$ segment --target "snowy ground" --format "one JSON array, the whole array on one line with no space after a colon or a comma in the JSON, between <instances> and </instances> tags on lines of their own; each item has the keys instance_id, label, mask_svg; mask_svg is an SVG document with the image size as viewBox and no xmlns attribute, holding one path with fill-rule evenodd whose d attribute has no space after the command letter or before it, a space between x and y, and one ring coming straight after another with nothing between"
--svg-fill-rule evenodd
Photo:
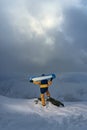
<instances>
[{"instance_id":1,"label":"snowy ground","mask_svg":"<svg viewBox=\"0 0 87 130\"><path fill-rule=\"evenodd\" d=\"M0 96L0 130L49 130L47 129L54 130L87 130L87 102L64 102L65 106L63 109L63 107L59 108L49 103L46 107L42 107L40 103L39 104L35 104L34 101L34 99L29 100L27 99L15 99L9 98L2 96Z\"/></svg>"}]
</instances>

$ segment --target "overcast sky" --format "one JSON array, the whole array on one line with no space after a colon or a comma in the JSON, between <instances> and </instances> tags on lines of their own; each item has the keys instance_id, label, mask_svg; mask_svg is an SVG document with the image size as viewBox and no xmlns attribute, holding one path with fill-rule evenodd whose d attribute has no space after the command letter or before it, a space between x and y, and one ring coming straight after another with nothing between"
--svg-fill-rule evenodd
<instances>
[{"instance_id":1,"label":"overcast sky","mask_svg":"<svg viewBox=\"0 0 87 130\"><path fill-rule=\"evenodd\" d=\"M0 0L0 71L1 75L13 73L31 73L29 74L38 73L52 73L57 72L55 73L62 72L87 72L87 2L83 0Z\"/></svg>"}]
</instances>

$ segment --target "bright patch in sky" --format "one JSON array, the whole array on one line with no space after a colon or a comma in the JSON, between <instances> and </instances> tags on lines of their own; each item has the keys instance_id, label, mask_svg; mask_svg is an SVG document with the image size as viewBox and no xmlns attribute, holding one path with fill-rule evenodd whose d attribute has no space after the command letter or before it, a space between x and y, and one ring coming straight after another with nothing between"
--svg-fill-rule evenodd
<instances>
[{"instance_id":1,"label":"bright patch in sky","mask_svg":"<svg viewBox=\"0 0 87 130\"><path fill-rule=\"evenodd\" d=\"M2 58L1 64L3 72L7 66L7 68L9 68L9 72L11 67L19 69L22 64L23 66L22 70L25 69L25 71L31 70L35 70L36 71L36 65L40 64L41 66L46 65L50 66L51 64L51 71L55 70L58 71L60 70L65 71L82 71L87 70L87 56L84 52L86 52L87 44L86 45L87 38L86 33L87 35L87 11L86 6L82 0L61 0L63 1L57 0L53 1L53 0L14 0L16 1L8 0L4 0L0 1L0 13L1 21L0 35L1 39L0 43L2 43L1 46L0 46L2 54L0 56L1 60ZM3 59L4 59L7 64L6 60L11 59L10 62L13 63L12 61L18 63L17 67L15 65L10 65L10 63L8 62L9 65L5 66ZM42 68L37 67L38 69L37 71L42 70ZM81 52L82 48L83 50L82 54ZM30 69L29 65L30 63L31 67ZM6 54L7 57L5 57L5 52ZM2 46L3 43L4 46ZM6 48L7 52L5 50ZM32 66L33 64L34 68ZM7 46L8 48L5 47ZM9 57L8 55L9 52ZM26 68L27 65L27 70ZM47 70L48 72L48 67Z\"/></svg>"},{"instance_id":2,"label":"bright patch in sky","mask_svg":"<svg viewBox=\"0 0 87 130\"><path fill-rule=\"evenodd\" d=\"M41 4L42 8L40 11L40 14L39 15L37 14L33 16L31 13L31 11L30 11L22 4L21 4L22 2L21 0L20 2L17 7L17 4L15 8L15 6L13 3L13 7L10 8L8 12L9 12L12 22L14 29L20 30L19 31L19 32L24 34L28 36L28 37L32 36L32 33L34 33L38 36L39 35L44 35L42 36L46 35L46 31L49 29L56 27L60 29L61 23L62 25L63 17L62 13L61 10L62 12L61 8L57 8L54 4L52 7L52 3L50 4L49 2L49 5L44 4L44 8L42 5ZM44 12L43 8L44 9L46 10ZM21 8L20 6L21 5Z\"/></svg>"}]
</instances>

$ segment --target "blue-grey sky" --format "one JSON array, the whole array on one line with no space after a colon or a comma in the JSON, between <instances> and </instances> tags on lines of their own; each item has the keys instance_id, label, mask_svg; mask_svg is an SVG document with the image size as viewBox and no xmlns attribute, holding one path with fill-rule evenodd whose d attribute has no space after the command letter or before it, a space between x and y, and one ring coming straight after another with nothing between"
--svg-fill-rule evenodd
<instances>
[{"instance_id":1,"label":"blue-grey sky","mask_svg":"<svg viewBox=\"0 0 87 130\"><path fill-rule=\"evenodd\" d=\"M37 73L66 72L87 72L87 2L83 0L49 0L0 0L0 71L1 75L13 73L31 73L29 74Z\"/></svg>"}]
</instances>

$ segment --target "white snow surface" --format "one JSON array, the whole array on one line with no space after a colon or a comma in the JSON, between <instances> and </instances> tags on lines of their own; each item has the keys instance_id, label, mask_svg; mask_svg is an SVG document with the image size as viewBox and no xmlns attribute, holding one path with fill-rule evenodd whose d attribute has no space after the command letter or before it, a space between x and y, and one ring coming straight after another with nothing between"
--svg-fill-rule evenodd
<instances>
[{"instance_id":1,"label":"white snow surface","mask_svg":"<svg viewBox=\"0 0 87 130\"><path fill-rule=\"evenodd\" d=\"M49 103L44 107L42 107L41 103L35 104L34 99L17 99L9 98L2 96L0 96L0 130L87 130L87 101L73 102L63 102L65 105L65 107L57 107Z\"/></svg>"}]
</instances>

